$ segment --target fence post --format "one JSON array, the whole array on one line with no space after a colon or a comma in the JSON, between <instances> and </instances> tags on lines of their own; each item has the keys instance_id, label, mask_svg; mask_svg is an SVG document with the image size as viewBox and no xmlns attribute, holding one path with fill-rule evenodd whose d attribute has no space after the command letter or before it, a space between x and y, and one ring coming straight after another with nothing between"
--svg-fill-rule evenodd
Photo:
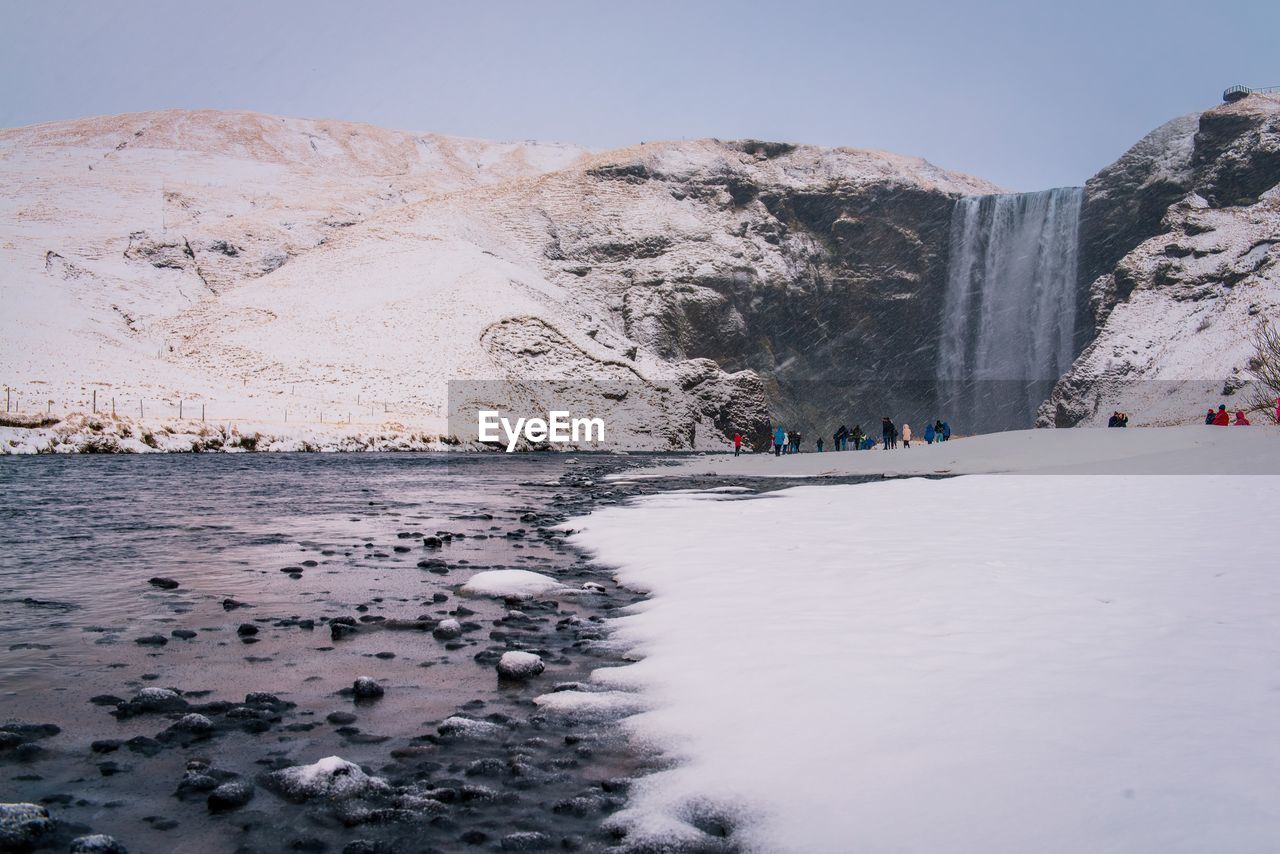
<instances>
[{"instance_id":1,"label":"fence post","mask_svg":"<svg viewBox=\"0 0 1280 854\"><path fill-rule=\"evenodd\" d=\"M48 406L47 407L47 414L51 414L51 410L52 404L54 401L50 399L50 400L47 401Z\"/></svg>"},{"instance_id":2,"label":"fence post","mask_svg":"<svg viewBox=\"0 0 1280 854\"><path fill-rule=\"evenodd\" d=\"M205 422L205 404L202 403L201 410L201 420L203 425Z\"/></svg>"},{"instance_id":3,"label":"fence post","mask_svg":"<svg viewBox=\"0 0 1280 854\"><path fill-rule=\"evenodd\" d=\"M10 413L10 390L7 385L5 389L6 395L6 413Z\"/></svg>"},{"instance_id":4,"label":"fence post","mask_svg":"<svg viewBox=\"0 0 1280 854\"><path fill-rule=\"evenodd\" d=\"M93 414L96 414L96 389L93 390L93 395L92 410Z\"/></svg>"},{"instance_id":5,"label":"fence post","mask_svg":"<svg viewBox=\"0 0 1280 854\"><path fill-rule=\"evenodd\" d=\"M144 410L143 401L141 398L139 401L139 416L140 418L144 417Z\"/></svg>"},{"instance_id":6,"label":"fence post","mask_svg":"<svg viewBox=\"0 0 1280 854\"><path fill-rule=\"evenodd\" d=\"M179 420L183 420L183 402L181 398L179 401Z\"/></svg>"},{"instance_id":7,"label":"fence post","mask_svg":"<svg viewBox=\"0 0 1280 854\"><path fill-rule=\"evenodd\" d=\"M115 398L112 397L111 405L112 409L112 417L115 418L116 416Z\"/></svg>"}]
</instances>

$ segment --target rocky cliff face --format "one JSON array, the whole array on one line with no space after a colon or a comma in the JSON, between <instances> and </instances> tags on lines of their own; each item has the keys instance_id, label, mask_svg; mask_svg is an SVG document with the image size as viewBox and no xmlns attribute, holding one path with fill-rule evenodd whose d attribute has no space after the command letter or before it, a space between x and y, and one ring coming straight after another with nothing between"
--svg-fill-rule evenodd
<instances>
[{"instance_id":1,"label":"rocky cliff face","mask_svg":"<svg viewBox=\"0 0 1280 854\"><path fill-rule=\"evenodd\" d=\"M1058 384L1040 416L1040 424L1063 426L1104 422L1115 408L1131 412L1133 423L1187 423L1247 382L1253 330L1262 317L1280 318L1280 222L1277 218L1280 177L1280 98L1257 95L1168 123L1087 184L1082 224L1082 252L1096 276L1090 283L1089 302L1095 338Z\"/></svg>"},{"instance_id":2,"label":"rocky cliff face","mask_svg":"<svg viewBox=\"0 0 1280 854\"><path fill-rule=\"evenodd\" d=\"M517 199L507 195L491 215L506 222L508 233L530 236L524 247L551 279L580 295L596 322L666 360L711 359L726 371L751 371L764 379L775 418L809 433L835 426L833 420L878 415L884 398L916 402L935 371L951 209L958 195L993 190L992 185L939 170L922 161L878 153L764 143L702 141L642 146L600 156L581 171L546 176ZM553 204L563 198L574 198L572 206Z\"/></svg>"},{"instance_id":3,"label":"rocky cliff face","mask_svg":"<svg viewBox=\"0 0 1280 854\"><path fill-rule=\"evenodd\" d=\"M341 420L445 431L450 382L506 382L504 393L477 392L476 399L516 404L528 381L579 381L628 390L625 405L599 391L595 403L614 412L636 448L721 447L735 429L762 443L773 418L811 434L838 419L876 416L886 380L900 400L916 399L901 380L933 377L950 211L957 196L996 190L987 183L892 154L747 141L659 143L595 154L563 146L491 143L246 114L170 112L85 120L0 133L0 195L14 214L0 235L0 263L15 309L4 315L3 360L21 399L54 399L54 409L89 408L91 390L151 413L205 405L216 420ZM593 392L578 387L574 399L585 405Z\"/></svg>"}]
</instances>

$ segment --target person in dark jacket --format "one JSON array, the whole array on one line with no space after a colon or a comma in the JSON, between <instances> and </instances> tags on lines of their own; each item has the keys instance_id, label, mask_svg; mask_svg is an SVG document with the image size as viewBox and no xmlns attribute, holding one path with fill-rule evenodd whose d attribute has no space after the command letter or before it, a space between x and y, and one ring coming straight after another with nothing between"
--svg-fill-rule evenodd
<instances>
[{"instance_id":1,"label":"person in dark jacket","mask_svg":"<svg viewBox=\"0 0 1280 854\"><path fill-rule=\"evenodd\" d=\"M1204 422L1205 425L1213 425L1215 420L1215 411L1211 408L1209 408L1205 417Z\"/></svg>"},{"instance_id":2,"label":"person in dark jacket","mask_svg":"<svg viewBox=\"0 0 1280 854\"><path fill-rule=\"evenodd\" d=\"M795 431L793 435L793 452L799 454L802 439L802 435L800 431Z\"/></svg>"},{"instance_id":3,"label":"person in dark jacket","mask_svg":"<svg viewBox=\"0 0 1280 854\"><path fill-rule=\"evenodd\" d=\"M819 453L823 452L824 445L824 441L822 437L819 437L816 441L816 448Z\"/></svg>"},{"instance_id":4,"label":"person in dark jacket","mask_svg":"<svg viewBox=\"0 0 1280 854\"><path fill-rule=\"evenodd\" d=\"M942 441L949 441L952 433L949 423L943 420L942 425Z\"/></svg>"},{"instance_id":5,"label":"person in dark jacket","mask_svg":"<svg viewBox=\"0 0 1280 854\"><path fill-rule=\"evenodd\" d=\"M943 422L939 419L934 423L936 441L941 443L944 439L943 432Z\"/></svg>"},{"instance_id":6,"label":"person in dark jacket","mask_svg":"<svg viewBox=\"0 0 1280 854\"><path fill-rule=\"evenodd\" d=\"M1224 404L1221 404L1218 409L1213 421L1213 424L1217 426L1230 426L1230 416Z\"/></svg>"},{"instance_id":7,"label":"person in dark jacket","mask_svg":"<svg viewBox=\"0 0 1280 854\"><path fill-rule=\"evenodd\" d=\"M892 446L894 436L896 433L896 429L889 417L885 416L882 420L882 434L883 450L889 450Z\"/></svg>"},{"instance_id":8,"label":"person in dark jacket","mask_svg":"<svg viewBox=\"0 0 1280 854\"><path fill-rule=\"evenodd\" d=\"M849 430L843 423L837 430L833 437L835 443L833 448L837 451L842 451L847 450L847 444L849 436Z\"/></svg>"},{"instance_id":9,"label":"person in dark jacket","mask_svg":"<svg viewBox=\"0 0 1280 854\"><path fill-rule=\"evenodd\" d=\"M851 433L851 437L854 446L854 450L861 450L864 441L866 437L865 433L861 429L860 424L856 424Z\"/></svg>"}]
</instances>

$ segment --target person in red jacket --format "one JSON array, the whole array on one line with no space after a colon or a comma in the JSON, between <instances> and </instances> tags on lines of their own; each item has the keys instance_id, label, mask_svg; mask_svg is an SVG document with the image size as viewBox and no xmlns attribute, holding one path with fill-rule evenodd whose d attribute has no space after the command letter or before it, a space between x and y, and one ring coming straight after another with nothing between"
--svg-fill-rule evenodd
<instances>
[{"instance_id":1,"label":"person in red jacket","mask_svg":"<svg viewBox=\"0 0 1280 854\"><path fill-rule=\"evenodd\" d=\"M735 457L741 454L743 439L740 433L735 433L733 437L733 441L735 452Z\"/></svg>"},{"instance_id":2,"label":"person in red jacket","mask_svg":"<svg viewBox=\"0 0 1280 854\"><path fill-rule=\"evenodd\" d=\"M1231 422L1229 413L1228 413L1224 404L1220 404L1214 419L1213 424L1217 426L1229 426Z\"/></svg>"},{"instance_id":3,"label":"person in red jacket","mask_svg":"<svg viewBox=\"0 0 1280 854\"><path fill-rule=\"evenodd\" d=\"M1236 412L1234 424L1236 426L1250 426L1251 422L1247 418L1243 410L1239 410Z\"/></svg>"}]
</instances>

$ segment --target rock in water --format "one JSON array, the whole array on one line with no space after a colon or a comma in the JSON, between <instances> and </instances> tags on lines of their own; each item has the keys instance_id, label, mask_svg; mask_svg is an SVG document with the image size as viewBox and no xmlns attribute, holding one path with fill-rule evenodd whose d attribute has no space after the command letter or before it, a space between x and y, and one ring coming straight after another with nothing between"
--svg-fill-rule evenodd
<instances>
[{"instance_id":1,"label":"rock in water","mask_svg":"<svg viewBox=\"0 0 1280 854\"><path fill-rule=\"evenodd\" d=\"M254 797L254 785L247 780L234 780L217 786L210 794L207 801L210 811L215 812L229 811L244 806Z\"/></svg>"},{"instance_id":2,"label":"rock in water","mask_svg":"<svg viewBox=\"0 0 1280 854\"><path fill-rule=\"evenodd\" d=\"M127 850L124 845L120 843L112 837L104 834L93 834L75 838L70 845L70 854L128 854Z\"/></svg>"},{"instance_id":3,"label":"rock in water","mask_svg":"<svg viewBox=\"0 0 1280 854\"><path fill-rule=\"evenodd\" d=\"M435 638L442 640L451 640L460 637L462 633L461 624L456 620L451 618L443 620L433 629L432 633Z\"/></svg>"},{"instance_id":4,"label":"rock in water","mask_svg":"<svg viewBox=\"0 0 1280 854\"><path fill-rule=\"evenodd\" d=\"M149 713L183 711L190 705L177 692L170 689L154 687L150 687L141 690L131 699L118 705L115 714L120 717L127 717L138 714Z\"/></svg>"},{"instance_id":5,"label":"rock in water","mask_svg":"<svg viewBox=\"0 0 1280 854\"><path fill-rule=\"evenodd\" d=\"M191 713L185 715L174 724L171 729L182 731L201 736L212 734L214 730L214 724L209 718L201 714Z\"/></svg>"},{"instance_id":6,"label":"rock in water","mask_svg":"<svg viewBox=\"0 0 1280 854\"><path fill-rule=\"evenodd\" d=\"M359 766L336 756L330 756L311 765L289 767L272 773L268 778L284 797L299 802L320 798L336 801L347 800L390 791L386 780L367 775Z\"/></svg>"},{"instance_id":7,"label":"rock in water","mask_svg":"<svg viewBox=\"0 0 1280 854\"><path fill-rule=\"evenodd\" d=\"M496 666L497 671L500 678L514 680L522 680L534 677L542 673L546 667L538 655L532 653L516 651L511 651L503 654Z\"/></svg>"},{"instance_id":8,"label":"rock in water","mask_svg":"<svg viewBox=\"0 0 1280 854\"><path fill-rule=\"evenodd\" d=\"M167 590L177 589L180 585L178 581L167 577L153 577L148 580L149 584L160 589Z\"/></svg>"},{"instance_id":9,"label":"rock in water","mask_svg":"<svg viewBox=\"0 0 1280 854\"><path fill-rule=\"evenodd\" d=\"M0 851L23 851L33 847L54 830L55 823L45 807L29 803L0 803Z\"/></svg>"},{"instance_id":10,"label":"rock in water","mask_svg":"<svg viewBox=\"0 0 1280 854\"><path fill-rule=\"evenodd\" d=\"M366 676L360 676L353 682L352 693L355 699L360 700L366 700L381 698L385 692L382 686L373 679Z\"/></svg>"}]
</instances>

